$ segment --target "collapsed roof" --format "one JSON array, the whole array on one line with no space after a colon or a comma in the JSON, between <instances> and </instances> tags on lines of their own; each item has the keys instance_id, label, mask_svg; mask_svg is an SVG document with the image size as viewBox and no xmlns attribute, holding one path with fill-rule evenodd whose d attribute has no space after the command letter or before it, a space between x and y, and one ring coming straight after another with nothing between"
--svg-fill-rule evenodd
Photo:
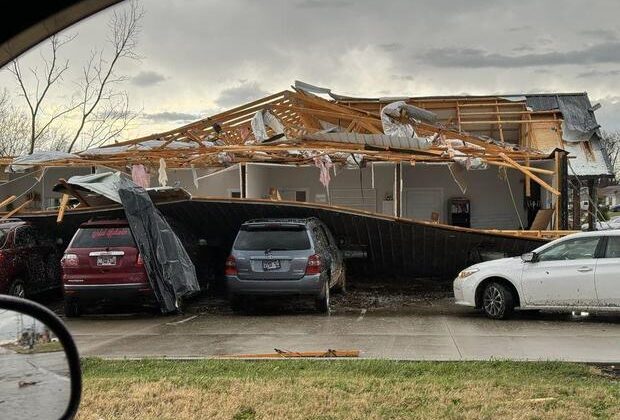
<instances>
[{"instance_id":1,"label":"collapsed roof","mask_svg":"<svg viewBox=\"0 0 620 420\"><path fill-rule=\"evenodd\" d=\"M146 164L157 166L163 157L168 168L225 166L241 162L263 162L297 164L312 164L316 156L328 156L333 162L346 162L353 155L366 161L454 162L467 164L469 168L480 168L488 165L514 167L512 160L519 162L549 158L547 154L519 141L512 141L504 135L506 128L497 137L492 131L487 135L467 130L466 115L458 122L408 100L403 101L390 100L371 110L349 100L327 100L300 86L246 104L170 131L84 151L75 156L56 156L45 162L37 160L36 164L43 166L87 166L100 165L123 169L128 164ZM519 116L519 122L533 121L529 112ZM504 119L503 125L513 124L517 119ZM515 103L508 100L500 100L497 106ZM525 109L524 100L515 106Z\"/></svg>"}]
</instances>

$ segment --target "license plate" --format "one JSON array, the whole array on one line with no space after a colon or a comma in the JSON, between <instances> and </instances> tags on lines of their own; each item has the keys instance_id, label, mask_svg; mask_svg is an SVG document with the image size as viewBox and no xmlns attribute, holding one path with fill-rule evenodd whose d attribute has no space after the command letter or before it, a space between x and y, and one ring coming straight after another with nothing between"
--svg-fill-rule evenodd
<instances>
[{"instance_id":1,"label":"license plate","mask_svg":"<svg viewBox=\"0 0 620 420\"><path fill-rule=\"evenodd\" d=\"M97 259L97 265L100 266L112 266L116 265L116 256L104 255L102 256L98 256Z\"/></svg>"},{"instance_id":2,"label":"license plate","mask_svg":"<svg viewBox=\"0 0 620 420\"><path fill-rule=\"evenodd\" d=\"M264 272L265 271L270 271L277 270L281 268L281 264L279 260L264 260L262 263Z\"/></svg>"}]
</instances>

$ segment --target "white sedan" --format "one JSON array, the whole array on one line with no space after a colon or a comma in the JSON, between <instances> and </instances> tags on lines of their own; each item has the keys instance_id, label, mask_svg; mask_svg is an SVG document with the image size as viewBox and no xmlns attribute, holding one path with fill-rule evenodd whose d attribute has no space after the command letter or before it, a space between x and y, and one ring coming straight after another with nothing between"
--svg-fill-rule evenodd
<instances>
[{"instance_id":1,"label":"white sedan","mask_svg":"<svg viewBox=\"0 0 620 420\"><path fill-rule=\"evenodd\" d=\"M522 310L534 309L602 311L620 311L620 230L601 231L577 233L555 240L519 257L498 259L474 265L460 272L453 284L455 299L457 304L483 309L487 316L497 319L508 318L516 307Z\"/></svg>"}]
</instances>

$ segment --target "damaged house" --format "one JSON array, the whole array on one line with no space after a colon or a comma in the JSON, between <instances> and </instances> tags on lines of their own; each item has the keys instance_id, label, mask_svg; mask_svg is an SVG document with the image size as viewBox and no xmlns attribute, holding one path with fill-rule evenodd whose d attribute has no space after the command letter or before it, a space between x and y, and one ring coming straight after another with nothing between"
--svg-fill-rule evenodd
<instances>
[{"instance_id":1,"label":"damaged house","mask_svg":"<svg viewBox=\"0 0 620 420\"><path fill-rule=\"evenodd\" d=\"M372 98L345 97L298 81L292 90L283 91L170 131L85 151L74 155L50 154L2 160L12 168L30 167L23 173L10 173L8 182L0 187L1 206L12 206L7 215L55 220L58 206L66 219L98 210L103 204L81 191L76 202L61 198L72 188L51 190L58 179L95 172L120 171L143 187L180 187L192 195L186 206L180 200L160 205L160 209L200 222L200 216L230 222L228 228L212 226L210 230L222 238L224 248L243 217L317 215L324 218L340 239L363 248L375 267L399 266L403 271L412 269L400 261L411 251L422 275L441 270L441 258L427 264L418 260L419 247L414 238L424 238L425 252L449 255L448 241L462 240L465 249L484 244L510 255L531 249L544 240L568 233L576 225L569 186L595 182L611 174L598 140L598 125L586 94ZM451 271L462 267L472 257L465 252ZM373 249L373 238L379 239L383 246Z\"/></svg>"}]
</instances>

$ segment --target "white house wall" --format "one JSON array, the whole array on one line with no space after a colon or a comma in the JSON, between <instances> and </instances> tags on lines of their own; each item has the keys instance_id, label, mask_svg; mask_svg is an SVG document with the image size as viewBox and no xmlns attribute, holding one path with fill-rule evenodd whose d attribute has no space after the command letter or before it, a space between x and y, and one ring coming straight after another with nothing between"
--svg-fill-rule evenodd
<instances>
[{"instance_id":1,"label":"white house wall","mask_svg":"<svg viewBox=\"0 0 620 420\"><path fill-rule=\"evenodd\" d=\"M403 202L406 203L406 192L414 188L420 191L433 191L439 188L442 204L439 209L440 221L444 223L448 223L448 199L458 197L465 197L470 200L471 212L471 227L478 228L519 229L519 221L505 180L498 178L498 167L490 167L486 170L480 171L469 171L463 170L458 174L468 188L464 194L456 183L451 175L447 165L429 165L419 164L413 167L408 164L403 165ZM523 223L527 223L523 200L524 193L523 175L515 170L508 170L507 172L514 196L516 206ZM403 217L410 217L411 209L407 209L405 204L403 208ZM430 213L426 220L430 220Z\"/></svg>"},{"instance_id":2,"label":"white house wall","mask_svg":"<svg viewBox=\"0 0 620 420\"><path fill-rule=\"evenodd\" d=\"M57 183L60 178L67 179L75 175L83 175L91 173L91 167L50 167L45 170L43 177L38 182L37 177L41 176L42 172L37 170L21 173L11 173L8 177L8 182L0 185L0 200L12 195L19 196L30 189L29 193L34 193L38 198L31 208L43 209L57 206L62 195L52 191L53 186Z\"/></svg>"},{"instance_id":3,"label":"white house wall","mask_svg":"<svg viewBox=\"0 0 620 420\"><path fill-rule=\"evenodd\" d=\"M319 169L315 167L295 167L252 164L247 164L247 198L268 198L270 188L274 187L281 191L286 190L306 190L308 202L324 202L327 197L326 189L319 181ZM335 176L332 168L330 172L331 180L329 187L332 196L344 196L346 192L361 195L360 188L364 190L366 203L371 201L368 194L372 194L376 202L375 208L370 210L382 212L382 202L387 194L392 195L394 179L394 164L375 166L375 186L373 190L371 169L369 166L361 170L362 180L360 185L360 169L354 169L338 168Z\"/></svg>"}]
</instances>

